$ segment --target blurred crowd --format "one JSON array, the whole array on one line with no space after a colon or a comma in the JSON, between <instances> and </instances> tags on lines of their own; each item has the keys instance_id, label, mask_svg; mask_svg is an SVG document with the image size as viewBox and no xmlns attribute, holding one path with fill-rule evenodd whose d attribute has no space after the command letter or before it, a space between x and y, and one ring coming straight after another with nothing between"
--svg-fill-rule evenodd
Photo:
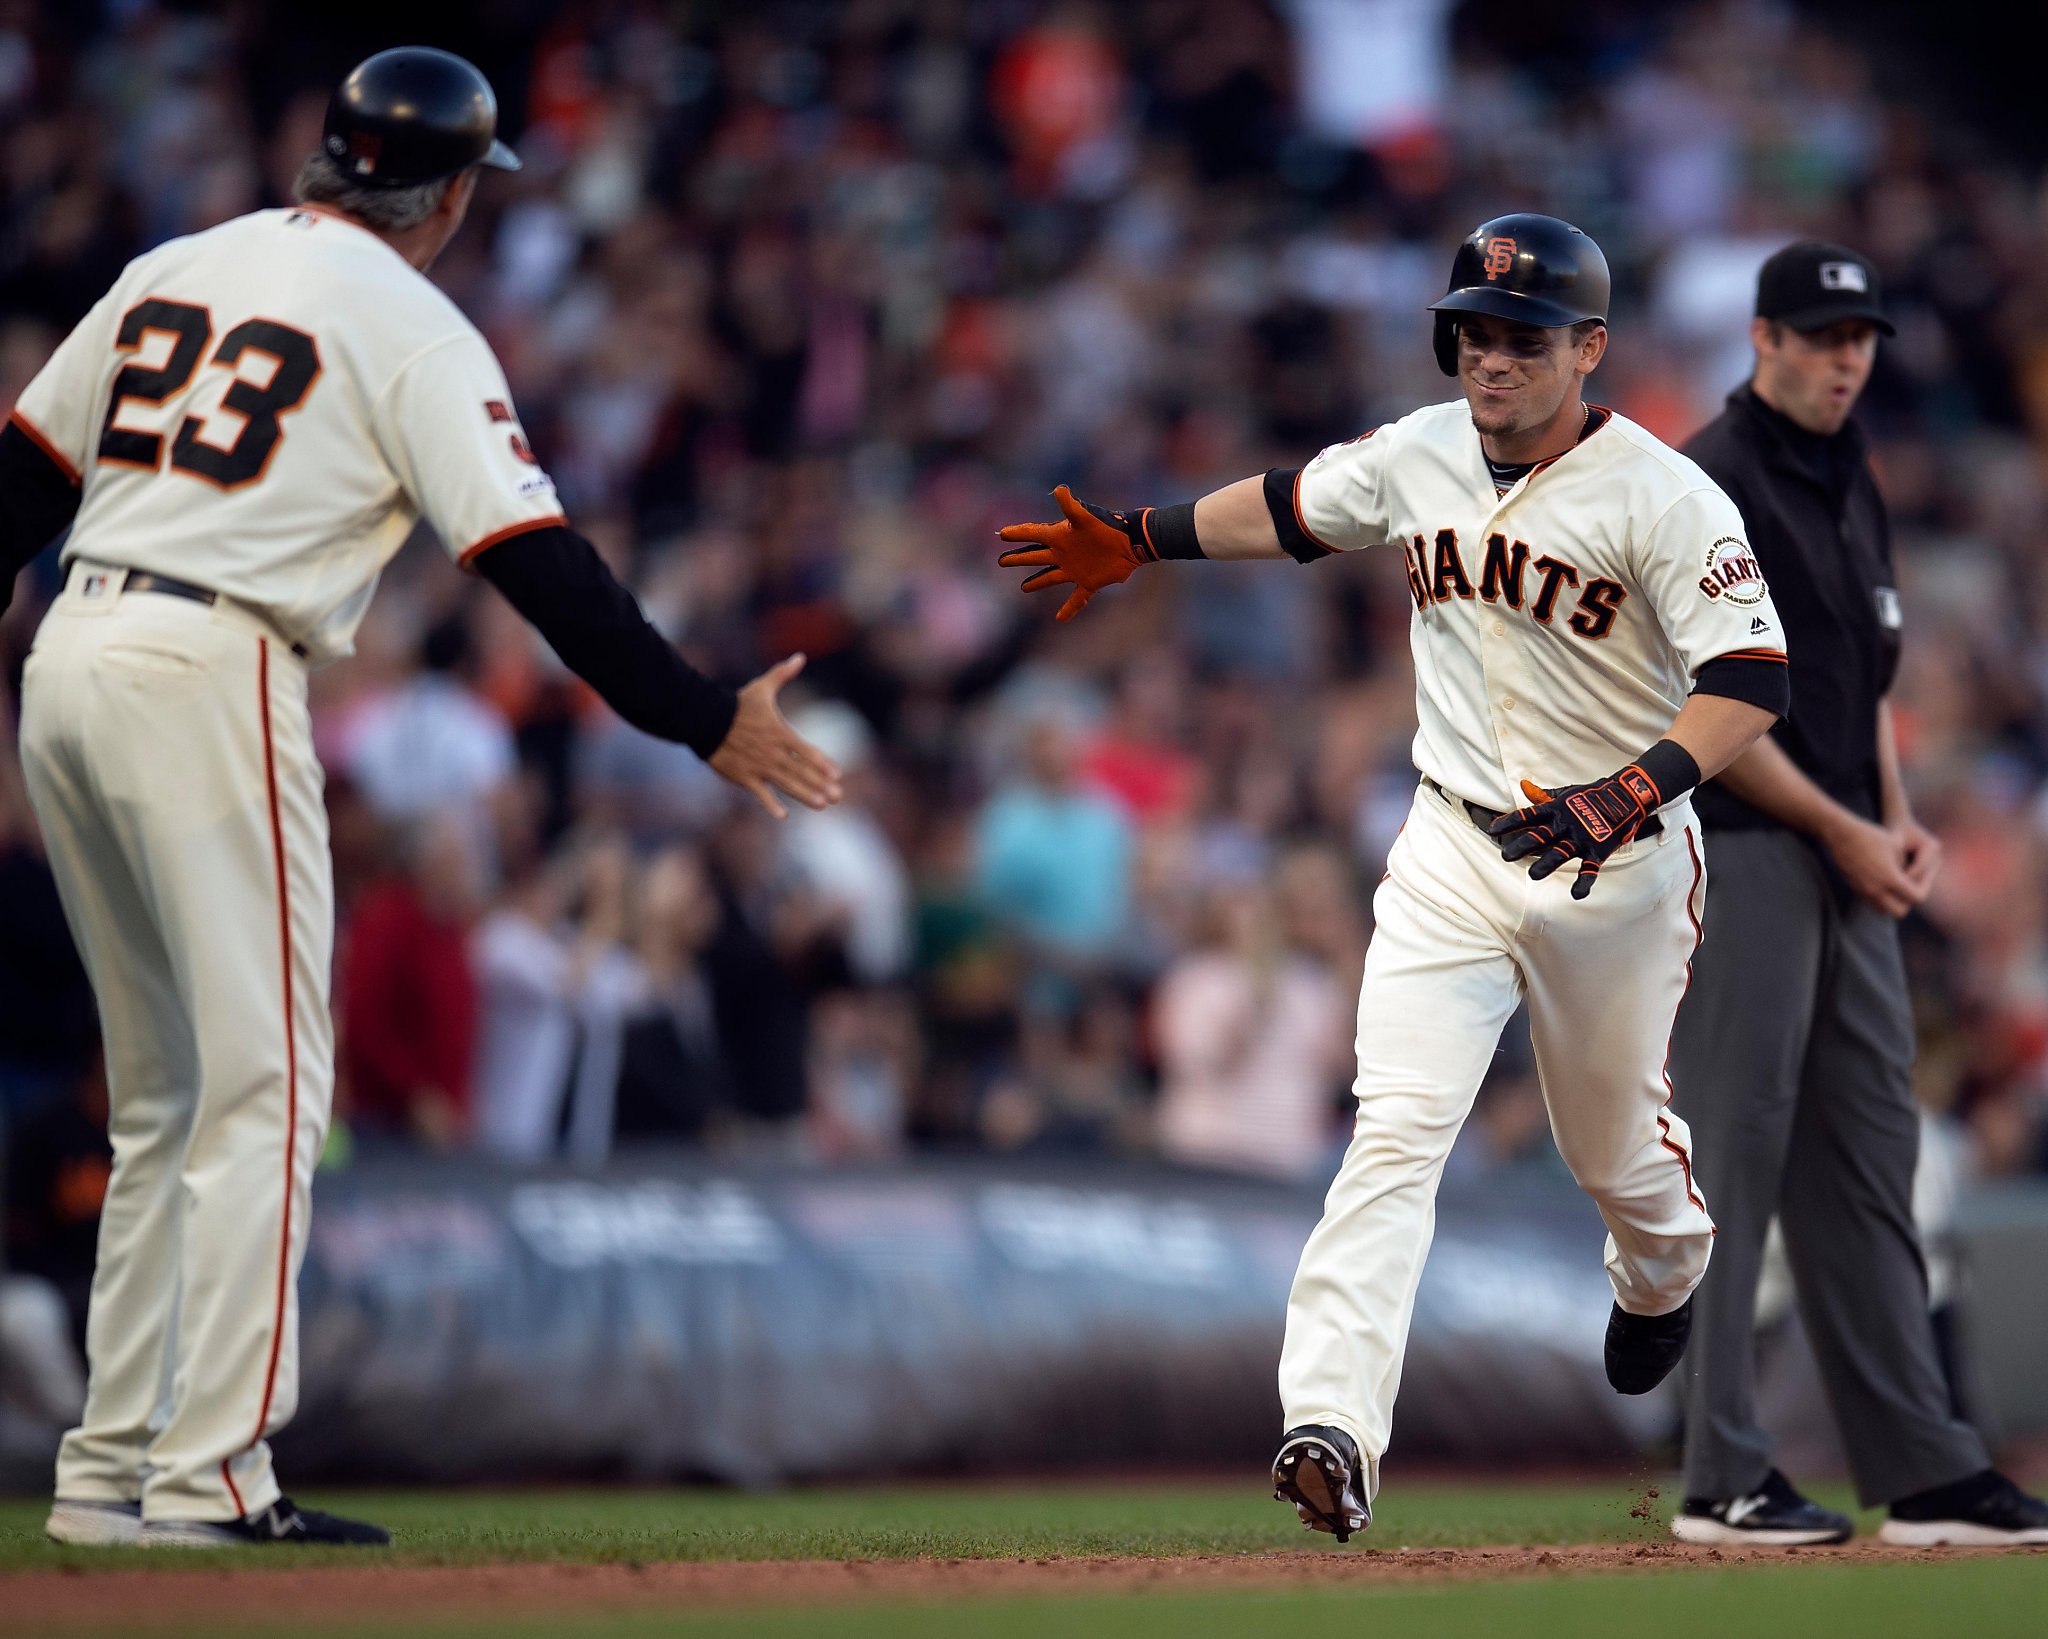
<instances>
[{"instance_id":1,"label":"blurred crowd","mask_svg":"<svg viewBox=\"0 0 2048 1639\"><path fill-rule=\"evenodd\" d=\"M1925 1100L1979 1172L2048 1166L2048 569L2048 185L1910 103L1879 98L1871 59L1778 0L1594 9L1539 73L1488 47L1487 6L1331 0L880 0L716 6L589 0L463 41L499 84L525 171L492 179L435 276L490 337L569 514L698 664L735 682L801 650L795 719L849 771L845 806L774 823L681 752L612 719L491 592L418 540L391 566L353 659L318 674L313 701L336 849L342 1146L409 1145L588 1162L647 1138L831 1160L934 1146L1152 1153L1303 1178L1325 1176L1344 1133L1352 1009L1380 864L1413 788L1406 590L1395 562L1176 566L1142 576L1065 627L993 567L998 524L1047 514L1054 481L1115 506L1180 500L1444 397L1423 314L1464 231L1508 208L1566 215L1600 239L1618 275L1612 346L1592 394L1678 442L1744 377L1754 268L1791 237L1842 239L1876 258L1898 326L1863 407L1899 532L1908 640L1897 702L1908 781L1949 862L1911 936ZM0 2L0 407L137 250L283 198L335 77L382 36L293 52L294 7ZM93 1139L90 1009L7 752L0 759L0 1082L22 1151L84 1163ZM1508 1045L1456 1166L1550 1164L1527 1055ZM0 631L10 684L56 577L45 561Z\"/></svg>"}]
</instances>

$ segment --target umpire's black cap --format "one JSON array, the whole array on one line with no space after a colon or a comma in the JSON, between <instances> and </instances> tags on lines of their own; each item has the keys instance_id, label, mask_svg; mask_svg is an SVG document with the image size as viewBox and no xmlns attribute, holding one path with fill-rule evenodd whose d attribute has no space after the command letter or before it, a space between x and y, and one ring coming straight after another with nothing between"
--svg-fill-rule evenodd
<instances>
[{"instance_id":1,"label":"umpire's black cap","mask_svg":"<svg viewBox=\"0 0 2048 1639\"><path fill-rule=\"evenodd\" d=\"M1895 327L1883 312L1878 272L1868 259L1843 246L1819 241L1798 241L1779 250L1763 264L1758 278L1756 316L1781 322L1802 333L1818 331L1845 320L1865 320L1886 336L1896 335Z\"/></svg>"},{"instance_id":2,"label":"umpire's black cap","mask_svg":"<svg viewBox=\"0 0 2048 1639\"><path fill-rule=\"evenodd\" d=\"M429 47L399 47L375 54L357 66L340 85L328 104L322 148L354 184L395 189L436 181L477 165L512 171L521 169L519 158L496 136L497 103L488 79L472 64L455 54Z\"/></svg>"},{"instance_id":3,"label":"umpire's black cap","mask_svg":"<svg viewBox=\"0 0 2048 1639\"><path fill-rule=\"evenodd\" d=\"M1428 309L1436 314L1434 349L1439 366L1447 376L1457 374L1456 313L1483 313L1543 328L1563 327L1594 319L1605 323L1612 290L1608 264L1598 245L1580 229L1555 217L1519 212L1481 223L1461 244L1455 256L1448 292Z\"/></svg>"}]
</instances>

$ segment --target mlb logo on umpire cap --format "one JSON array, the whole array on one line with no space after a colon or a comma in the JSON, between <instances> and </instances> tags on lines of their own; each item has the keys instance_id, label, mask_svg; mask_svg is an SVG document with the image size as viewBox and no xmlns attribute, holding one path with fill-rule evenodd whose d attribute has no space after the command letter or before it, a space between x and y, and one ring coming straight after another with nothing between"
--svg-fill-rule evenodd
<instances>
[{"instance_id":1,"label":"mlb logo on umpire cap","mask_svg":"<svg viewBox=\"0 0 2048 1639\"><path fill-rule=\"evenodd\" d=\"M1835 261L1823 263L1819 270L1820 282L1823 288L1832 291L1850 291L1863 293L1868 291L1868 276L1864 267L1856 262Z\"/></svg>"}]
</instances>

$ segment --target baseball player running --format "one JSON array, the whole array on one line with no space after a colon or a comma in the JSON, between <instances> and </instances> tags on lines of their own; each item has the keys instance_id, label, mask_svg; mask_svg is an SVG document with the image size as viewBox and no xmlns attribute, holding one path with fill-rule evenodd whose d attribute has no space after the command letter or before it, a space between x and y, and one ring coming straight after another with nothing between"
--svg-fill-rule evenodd
<instances>
[{"instance_id":1,"label":"baseball player running","mask_svg":"<svg viewBox=\"0 0 2048 1639\"><path fill-rule=\"evenodd\" d=\"M1457 250L1448 294L1434 305L1436 359L1464 394L1325 450L1302 469L1268 471L1179 506L1112 513L1056 490L1064 522L1008 526L1002 564L1036 568L1023 587L1071 586L1059 617L1072 618L1097 591L1160 559L1321 559L1335 552L1391 545L1406 562L1419 726L1412 750L1422 780L1380 888L1359 1007L1356 1132L1303 1254L1290 1298L1279 1382L1286 1428L1272 1480L1307 1525L1344 1539L1369 1524L1441 1170L1507 1020L1523 998L1557 1148L1604 1217L1614 1304L1605 1339L1606 1374L1620 1393L1649 1392L1679 1359L1714 1232L1661 1066L1699 932L1705 863L1688 793L1762 735L1789 704L1777 619L1734 506L1695 464L1581 394L1605 349L1610 276L1598 246L1566 222L1519 214L1482 224Z\"/></svg>"},{"instance_id":2,"label":"baseball player running","mask_svg":"<svg viewBox=\"0 0 2048 1639\"><path fill-rule=\"evenodd\" d=\"M306 704L307 669L346 654L381 569L423 516L456 560L490 580L626 720L689 745L779 816L778 790L815 807L838 799L837 771L780 719L776 693L802 665L794 656L734 695L686 666L568 524L526 442L492 351L424 272L461 225L481 167L518 168L496 133L495 98L474 66L441 51L401 48L360 64L332 98L322 148L300 173L297 208L260 211L152 250L132 263L28 386L0 437L0 603L21 566L68 524L65 587L38 632L23 681L22 764L69 920L102 1013L114 1152L89 1315L89 1402L59 1454L50 1536L80 1544L384 1543L381 1528L296 1508L281 1494L265 1439L289 1421L298 1394L295 1287L332 1094L332 866Z\"/></svg>"}]
</instances>

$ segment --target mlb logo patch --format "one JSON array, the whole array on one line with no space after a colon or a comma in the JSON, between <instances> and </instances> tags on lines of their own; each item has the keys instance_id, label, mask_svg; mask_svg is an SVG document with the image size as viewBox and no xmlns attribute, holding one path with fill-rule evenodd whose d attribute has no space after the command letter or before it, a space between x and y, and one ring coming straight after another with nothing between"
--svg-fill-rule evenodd
<instances>
[{"instance_id":1,"label":"mlb logo patch","mask_svg":"<svg viewBox=\"0 0 2048 1639\"><path fill-rule=\"evenodd\" d=\"M103 599L111 595L114 589L114 578L109 572L95 571L85 575L78 586L80 599L91 601Z\"/></svg>"},{"instance_id":2,"label":"mlb logo patch","mask_svg":"<svg viewBox=\"0 0 2048 1639\"><path fill-rule=\"evenodd\" d=\"M1868 293L1868 279L1866 271L1861 265L1849 262L1831 262L1822 264L1819 271L1821 284L1826 290Z\"/></svg>"}]
</instances>

